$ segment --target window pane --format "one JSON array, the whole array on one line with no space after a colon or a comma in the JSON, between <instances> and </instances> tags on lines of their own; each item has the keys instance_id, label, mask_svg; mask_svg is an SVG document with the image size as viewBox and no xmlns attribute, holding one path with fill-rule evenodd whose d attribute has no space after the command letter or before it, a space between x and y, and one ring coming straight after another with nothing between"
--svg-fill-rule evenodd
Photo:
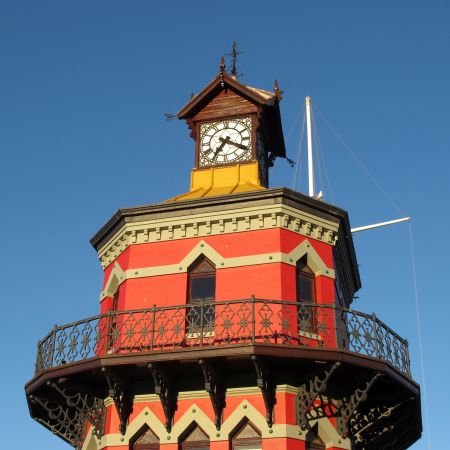
<instances>
[{"instance_id":1,"label":"window pane","mask_svg":"<svg viewBox=\"0 0 450 450\"><path fill-rule=\"evenodd\" d=\"M300 273L297 278L297 301L305 301L310 302L314 301L314 279L308 276L306 276Z\"/></svg>"},{"instance_id":2,"label":"window pane","mask_svg":"<svg viewBox=\"0 0 450 450\"><path fill-rule=\"evenodd\" d=\"M191 277L191 301L196 301L204 299L206 300L210 300L214 299L215 295L215 276L208 277Z\"/></svg>"}]
</instances>

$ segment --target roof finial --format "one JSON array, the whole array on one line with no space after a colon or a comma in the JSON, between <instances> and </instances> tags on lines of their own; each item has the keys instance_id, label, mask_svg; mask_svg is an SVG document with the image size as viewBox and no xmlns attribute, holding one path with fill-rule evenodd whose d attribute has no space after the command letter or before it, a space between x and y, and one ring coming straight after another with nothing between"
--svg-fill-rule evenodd
<instances>
[{"instance_id":1,"label":"roof finial","mask_svg":"<svg viewBox=\"0 0 450 450\"><path fill-rule=\"evenodd\" d=\"M221 57L220 68L220 73L221 83L221 87L224 88L224 81L225 65L225 61L223 56Z\"/></svg>"},{"instance_id":2,"label":"roof finial","mask_svg":"<svg viewBox=\"0 0 450 450\"><path fill-rule=\"evenodd\" d=\"M226 55L231 56L231 63L229 69L230 73L234 79L237 79L239 75L240 76L244 74L242 73L238 73L237 60L239 55L246 52L239 51L238 49L238 45L236 41L233 41L232 46L232 51Z\"/></svg>"},{"instance_id":3,"label":"roof finial","mask_svg":"<svg viewBox=\"0 0 450 450\"><path fill-rule=\"evenodd\" d=\"M282 99L282 95L284 91L279 88L279 85L278 80L275 79L274 84L274 91L275 95L280 102Z\"/></svg>"}]
</instances>

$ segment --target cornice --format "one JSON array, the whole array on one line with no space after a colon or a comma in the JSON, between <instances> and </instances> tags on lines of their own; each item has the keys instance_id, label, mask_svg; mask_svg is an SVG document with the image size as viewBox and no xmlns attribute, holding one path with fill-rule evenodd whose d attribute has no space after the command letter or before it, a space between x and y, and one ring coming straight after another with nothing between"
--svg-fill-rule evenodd
<instances>
[{"instance_id":1,"label":"cornice","mask_svg":"<svg viewBox=\"0 0 450 450\"><path fill-rule=\"evenodd\" d=\"M107 267L126 249L131 245L217 235L275 228L283 228L328 244L334 245L337 239L340 224L282 203L276 203L267 205L251 205L238 208L221 210L216 209L201 212L187 213L173 217L161 217L151 218L137 222L125 222L122 226L98 251L99 258L103 268Z\"/></svg>"},{"instance_id":2,"label":"cornice","mask_svg":"<svg viewBox=\"0 0 450 450\"><path fill-rule=\"evenodd\" d=\"M165 203L153 204L119 209L95 235L90 242L98 252L122 227L126 223L139 222L152 219L165 218L173 218L194 213L224 211L249 206L268 205L282 203L310 214L335 223L343 222L343 225L348 225L346 234L351 234L347 214L344 210L286 188L272 188L259 191L250 191L204 198Z\"/></svg>"}]
</instances>

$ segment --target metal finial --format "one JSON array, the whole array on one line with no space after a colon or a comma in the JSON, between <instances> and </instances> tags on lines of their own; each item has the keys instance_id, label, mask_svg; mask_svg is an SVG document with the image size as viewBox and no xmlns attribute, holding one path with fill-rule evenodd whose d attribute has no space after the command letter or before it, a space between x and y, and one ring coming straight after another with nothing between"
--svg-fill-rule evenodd
<instances>
[{"instance_id":1,"label":"metal finial","mask_svg":"<svg viewBox=\"0 0 450 450\"><path fill-rule=\"evenodd\" d=\"M275 79L274 84L274 92L278 100L280 100L282 99L282 95L284 91L279 88L279 85L278 80Z\"/></svg>"},{"instance_id":2,"label":"metal finial","mask_svg":"<svg viewBox=\"0 0 450 450\"><path fill-rule=\"evenodd\" d=\"M221 86L223 89L225 85L224 83L224 79L225 65L225 61L223 55L221 58L220 69Z\"/></svg>"},{"instance_id":3,"label":"metal finial","mask_svg":"<svg viewBox=\"0 0 450 450\"><path fill-rule=\"evenodd\" d=\"M231 63L229 69L229 71L233 78L237 79L239 75L240 76L244 74L243 73L239 73L237 65L238 56L243 53L245 53L245 52L238 50L238 45L236 41L233 41L232 46L232 51L226 55L231 57Z\"/></svg>"}]
</instances>

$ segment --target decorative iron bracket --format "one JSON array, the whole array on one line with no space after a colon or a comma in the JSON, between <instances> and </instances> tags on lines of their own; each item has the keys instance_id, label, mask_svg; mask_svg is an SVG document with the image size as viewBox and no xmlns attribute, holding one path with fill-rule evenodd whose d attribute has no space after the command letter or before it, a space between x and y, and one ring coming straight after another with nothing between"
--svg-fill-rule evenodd
<instances>
[{"instance_id":1,"label":"decorative iron bracket","mask_svg":"<svg viewBox=\"0 0 450 450\"><path fill-rule=\"evenodd\" d=\"M86 427L86 423L76 410L67 407L59 403L43 398L38 397L34 395L30 395L29 398L31 403L40 405L48 414L48 419L35 418L35 420L51 430L52 432L68 442L77 449L82 448Z\"/></svg>"},{"instance_id":2,"label":"decorative iron bracket","mask_svg":"<svg viewBox=\"0 0 450 450\"><path fill-rule=\"evenodd\" d=\"M322 394L326 391L328 382L335 371L339 368L341 364L340 362L336 362L330 368L315 376L298 388L297 398L296 402L297 406L297 419L301 430L306 431L312 428L310 422L318 417L313 416L312 410L315 401L319 398L321 403L321 410L326 406L322 398Z\"/></svg>"},{"instance_id":3,"label":"decorative iron bracket","mask_svg":"<svg viewBox=\"0 0 450 450\"><path fill-rule=\"evenodd\" d=\"M103 399L97 397L90 393L76 392L70 394L70 389L63 387L56 383L47 380L47 386L51 387L63 397L68 407L71 407L75 409L81 417L85 417L91 424L93 428L93 433L97 438L101 438L104 434L105 428L106 410Z\"/></svg>"},{"instance_id":4,"label":"decorative iron bracket","mask_svg":"<svg viewBox=\"0 0 450 450\"><path fill-rule=\"evenodd\" d=\"M257 380L257 385L261 390L263 397L266 409L266 420L270 428L271 428L274 422L273 413L274 406L276 402L276 398L275 387L272 380L271 373L269 369L257 356L253 355L251 358L255 368Z\"/></svg>"},{"instance_id":5,"label":"decorative iron bracket","mask_svg":"<svg viewBox=\"0 0 450 450\"><path fill-rule=\"evenodd\" d=\"M119 429L122 435L125 435L127 426L128 420L133 408L133 396L130 392L129 388L123 380L105 367L101 368L105 376L108 386L108 394L113 399L120 422L119 423Z\"/></svg>"},{"instance_id":6,"label":"decorative iron bracket","mask_svg":"<svg viewBox=\"0 0 450 450\"><path fill-rule=\"evenodd\" d=\"M206 362L200 358L199 363L202 369L205 381L205 389L208 393L210 397L214 412L215 416L215 425L217 430L220 430L221 426L223 410L225 406L225 390L224 385L221 379L217 374L211 365Z\"/></svg>"},{"instance_id":7,"label":"decorative iron bracket","mask_svg":"<svg viewBox=\"0 0 450 450\"><path fill-rule=\"evenodd\" d=\"M337 413L337 419L336 428L338 432L343 438L347 438L349 434L349 423L361 403L367 400L367 394L377 379L378 379L383 375L379 374L375 374L362 388L357 388L350 397L349 399L344 397L341 401Z\"/></svg>"},{"instance_id":8,"label":"decorative iron bracket","mask_svg":"<svg viewBox=\"0 0 450 450\"><path fill-rule=\"evenodd\" d=\"M367 412L363 413L356 412L351 419L350 423L355 449L360 450L367 448L375 449L384 448L388 442L391 443L402 435L402 431L409 428L402 423L408 419L407 409L410 402L415 398L410 398L404 401L392 404L389 406L378 406L370 408Z\"/></svg>"},{"instance_id":9,"label":"decorative iron bracket","mask_svg":"<svg viewBox=\"0 0 450 450\"><path fill-rule=\"evenodd\" d=\"M168 377L166 373L159 367L155 364L151 363L146 367L151 371L155 386L155 393L159 396L166 419L165 427L168 433L170 433L172 427L174 414L177 408L177 393L174 388L174 384L172 379Z\"/></svg>"},{"instance_id":10,"label":"decorative iron bracket","mask_svg":"<svg viewBox=\"0 0 450 450\"><path fill-rule=\"evenodd\" d=\"M77 388L65 386L48 380L47 386L55 390L60 396L62 401L38 397L33 395L29 397L31 402L39 405L47 412L48 420L40 418L36 420L78 449L82 447L87 429L88 421L93 426L93 433L98 439L103 436L105 429L105 425L106 411L103 400L95 396L90 392L81 392Z\"/></svg>"}]
</instances>

